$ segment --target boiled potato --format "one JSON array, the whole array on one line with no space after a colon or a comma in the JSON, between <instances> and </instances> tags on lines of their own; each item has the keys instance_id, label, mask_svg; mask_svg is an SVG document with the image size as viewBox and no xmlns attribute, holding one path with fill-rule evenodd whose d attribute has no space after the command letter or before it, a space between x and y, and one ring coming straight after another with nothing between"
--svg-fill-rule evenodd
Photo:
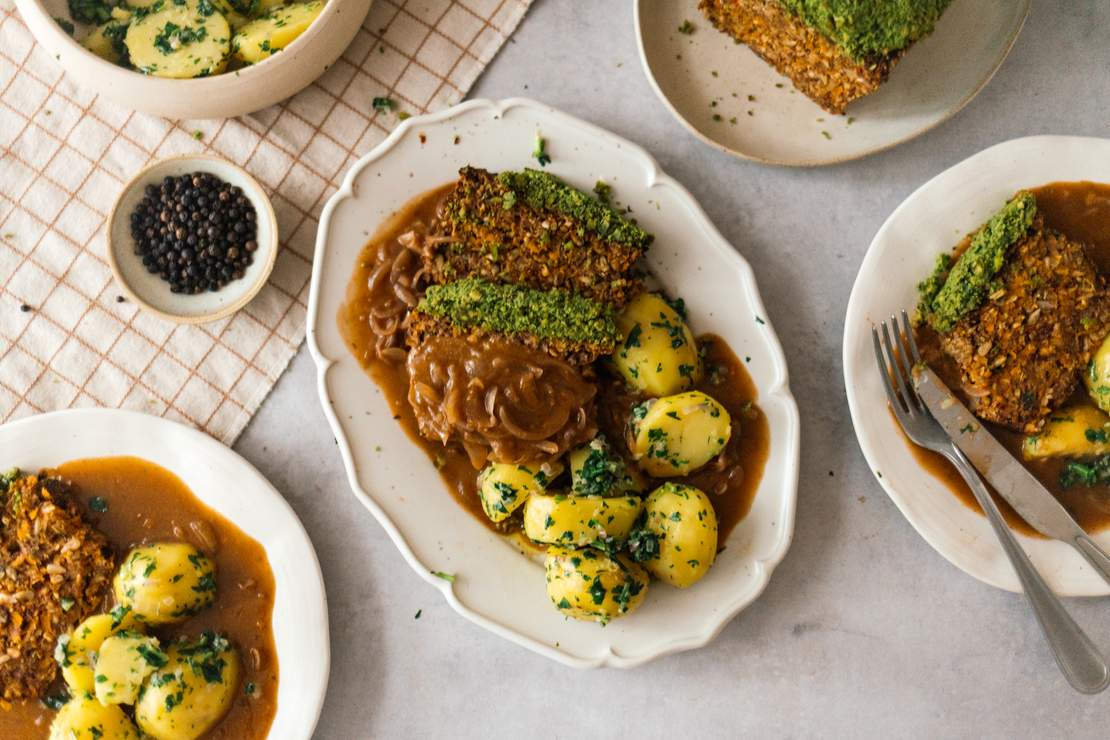
<instances>
[{"instance_id":1,"label":"boiled potato","mask_svg":"<svg viewBox=\"0 0 1110 740\"><path fill-rule=\"evenodd\" d=\"M644 566L659 579L679 588L686 588L701 579L713 564L717 553L718 527L715 511L706 494L697 488L668 482L653 491L645 501L643 529L657 540L657 556L643 561Z\"/></svg>"},{"instance_id":2,"label":"boiled potato","mask_svg":"<svg viewBox=\"0 0 1110 740\"><path fill-rule=\"evenodd\" d=\"M636 470L628 467L620 456L613 453L604 436L598 436L589 443L573 451L569 455L572 479L572 491L578 495L621 496L642 491L645 486L642 475Z\"/></svg>"},{"instance_id":3,"label":"boiled potato","mask_svg":"<svg viewBox=\"0 0 1110 740\"><path fill-rule=\"evenodd\" d=\"M626 539L642 507L641 499L635 496L613 497L568 495L564 494L532 494L525 503L524 514L524 532L532 541L579 547L593 544L602 547L618 544Z\"/></svg>"},{"instance_id":4,"label":"boiled potato","mask_svg":"<svg viewBox=\"0 0 1110 740\"><path fill-rule=\"evenodd\" d=\"M699 391L691 391L646 402L633 408L630 422L633 435L632 455L646 472L657 477L683 476L699 468L717 456L724 448L731 436L730 417L726 409L711 397Z\"/></svg>"},{"instance_id":5,"label":"boiled potato","mask_svg":"<svg viewBox=\"0 0 1110 740\"><path fill-rule=\"evenodd\" d=\"M238 29L252 20L252 15L258 15L252 11L255 11L254 4L250 2L242 2L239 0L211 0L212 4L224 17L233 31Z\"/></svg>"},{"instance_id":6,"label":"boiled potato","mask_svg":"<svg viewBox=\"0 0 1110 740\"><path fill-rule=\"evenodd\" d=\"M118 603L132 610L137 620L153 625L179 622L197 613L212 603L216 594L216 583L213 563L193 546L186 543L158 543L133 549L125 559L114 580L114 591Z\"/></svg>"},{"instance_id":7,"label":"boiled potato","mask_svg":"<svg viewBox=\"0 0 1110 740\"><path fill-rule=\"evenodd\" d=\"M134 704L137 700L141 685L149 674L165 665L168 659L166 654L160 650L158 640L132 631L123 631L106 638L98 651L95 666L95 696L101 704Z\"/></svg>"},{"instance_id":8,"label":"boiled potato","mask_svg":"<svg viewBox=\"0 0 1110 740\"><path fill-rule=\"evenodd\" d=\"M135 726L117 705L104 706L88 695L78 695L60 708L50 727L49 740L138 740L140 736Z\"/></svg>"},{"instance_id":9,"label":"boiled potato","mask_svg":"<svg viewBox=\"0 0 1110 740\"><path fill-rule=\"evenodd\" d=\"M60 636L55 649L55 658L61 669L63 678L71 693L76 696L93 693L95 688L94 671L98 653L104 641L116 633L136 627L137 623L129 609L121 607L116 609L110 614L101 614L90 616L74 628L73 632Z\"/></svg>"},{"instance_id":10,"label":"boiled potato","mask_svg":"<svg viewBox=\"0 0 1110 740\"><path fill-rule=\"evenodd\" d=\"M241 671L238 653L225 638L210 632L206 632L194 642L177 641L166 650L167 663L147 677L134 713L140 730L156 740L192 740L202 735L218 722L230 707L238 691Z\"/></svg>"},{"instance_id":11,"label":"boiled potato","mask_svg":"<svg viewBox=\"0 0 1110 740\"><path fill-rule=\"evenodd\" d=\"M241 27L232 39L232 50L236 57L245 63L258 63L285 48L310 26L324 8L324 3L320 0L278 7L268 14Z\"/></svg>"},{"instance_id":12,"label":"boiled potato","mask_svg":"<svg viewBox=\"0 0 1110 740\"><path fill-rule=\"evenodd\" d=\"M1042 431L1036 435L1026 437L1023 443L1023 456L1029 460L1056 457L1093 457L1110 453L1110 416L1092 406L1080 405L1061 409L1051 415Z\"/></svg>"},{"instance_id":13,"label":"boiled potato","mask_svg":"<svg viewBox=\"0 0 1110 740\"><path fill-rule=\"evenodd\" d=\"M1099 408L1110 414L1110 336L1108 336L1097 351L1089 364L1085 379L1086 386L1091 397Z\"/></svg>"},{"instance_id":14,"label":"boiled potato","mask_svg":"<svg viewBox=\"0 0 1110 740\"><path fill-rule=\"evenodd\" d=\"M132 65L145 74L169 78L194 78L220 73L225 69L230 49L230 30L227 20L206 0L185 0L181 5L171 1L164 3L161 8L133 21L126 33L125 42Z\"/></svg>"},{"instance_id":15,"label":"boiled potato","mask_svg":"<svg viewBox=\"0 0 1110 740\"><path fill-rule=\"evenodd\" d=\"M115 64L121 64L127 57L127 49L124 43L124 37L127 31L127 23L115 20L111 20L95 28L80 42L84 47L98 56Z\"/></svg>"},{"instance_id":16,"label":"boiled potato","mask_svg":"<svg viewBox=\"0 0 1110 740\"><path fill-rule=\"evenodd\" d=\"M612 356L613 364L629 385L649 395L656 396L668 395L691 388L701 376L701 364L694 336L680 314L659 295L652 293L641 293L630 302L615 319L620 335L617 352Z\"/></svg>"},{"instance_id":17,"label":"boiled potato","mask_svg":"<svg viewBox=\"0 0 1110 740\"><path fill-rule=\"evenodd\" d=\"M545 574L548 596L557 609L566 615L577 619L597 621L603 623L634 611L646 596L649 579L643 568L622 555L612 557L591 549L578 549L553 546L546 549Z\"/></svg>"},{"instance_id":18,"label":"boiled potato","mask_svg":"<svg viewBox=\"0 0 1110 740\"><path fill-rule=\"evenodd\" d=\"M525 465L494 463L483 469L478 478L479 496L485 513L493 522L499 522L509 517L532 493L542 493L550 482L562 472L563 464L557 463L536 463Z\"/></svg>"}]
</instances>

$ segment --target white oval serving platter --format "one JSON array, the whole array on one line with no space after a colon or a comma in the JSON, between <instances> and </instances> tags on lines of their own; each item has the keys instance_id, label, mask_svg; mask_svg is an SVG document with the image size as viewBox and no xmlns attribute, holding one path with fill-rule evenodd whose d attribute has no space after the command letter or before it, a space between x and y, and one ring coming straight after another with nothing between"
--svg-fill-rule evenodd
<instances>
[{"instance_id":1,"label":"white oval serving platter","mask_svg":"<svg viewBox=\"0 0 1110 740\"><path fill-rule=\"evenodd\" d=\"M888 409L872 347L871 326L901 309L912 310L917 301L916 284L930 273L937 257L986 220L1018 190L1058 181L1110 181L1110 140L1084 137L1039 136L1012 140L987 149L942 172L910 195L891 215L877 233L865 257L850 296L845 323L843 362L848 402L860 446L879 483L917 531L947 560L981 581L1014 592L1021 590L1016 576L984 516L961 503L945 485L917 464ZM1070 546L1057 541L1018 535L1019 541L1050 587L1060 596L1101 596L1110 593L1107 585ZM1110 547L1109 529L1094 537L1104 547Z\"/></svg>"},{"instance_id":2,"label":"white oval serving platter","mask_svg":"<svg viewBox=\"0 0 1110 740\"><path fill-rule=\"evenodd\" d=\"M878 91L848 106L847 116L831 115L793 88L791 83L746 47L714 28L698 9L698 0L636 0L634 21L641 61L651 86L673 115L701 140L732 155L771 164L794 166L826 165L874 154L922 134L957 113L987 84L1007 55L1022 28L1031 0L953 0L931 35L917 42L894 67L889 79ZM686 20L695 26L692 34L677 32Z\"/></svg>"},{"instance_id":3,"label":"white oval serving platter","mask_svg":"<svg viewBox=\"0 0 1110 740\"><path fill-rule=\"evenodd\" d=\"M433 115L406 120L378 147L355 164L323 211L318 233L308 316L308 342L318 367L319 391L356 496L376 517L414 570L442 592L455 611L495 633L570 666L635 666L658 656L705 645L736 614L759 595L791 542L795 507L799 452L799 415L789 390L784 355L767 319L750 267L720 235L687 191L664 173L643 149L595 126L527 99L473 100ZM642 609L605 627L566 619L553 609L546 595L542 568L466 512L453 500L432 463L393 419L383 395L344 345L336 320L356 258L371 234L412 196L456 179L459 167L470 164L495 171L539 165L531 156L537 135L545 138L552 161L547 170L588 192L600 178L612 186L614 199L631 207L640 224L657 237L646 259L667 290L686 299L695 330L723 335L739 355L752 357L748 366L771 430L770 455L750 514L732 532L713 570L693 588L682 592L656 583ZM456 575L453 583L436 577L433 570Z\"/></svg>"},{"instance_id":4,"label":"white oval serving platter","mask_svg":"<svg viewBox=\"0 0 1110 740\"><path fill-rule=\"evenodd\" d=\"M103 409L74 409L37 415L0 426L0 465L5 469L15 466L34 471L84 457L135 456L157 464L176 474L204 504L217 511L264 547L276 582L272 623L279 664L277 711L268 736L285 740L307 740L311 738L324 702L330 666L330 653L326 597L321 571L311 541L292 509L278 491L248 461L204 433L166 419L130 411Z\"/></svg>"}]
</instances>

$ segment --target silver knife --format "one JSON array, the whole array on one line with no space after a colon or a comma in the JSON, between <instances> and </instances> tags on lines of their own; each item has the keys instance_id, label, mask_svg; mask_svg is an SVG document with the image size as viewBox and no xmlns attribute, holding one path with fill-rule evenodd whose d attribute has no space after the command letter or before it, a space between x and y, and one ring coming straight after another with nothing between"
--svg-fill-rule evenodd
<instances>
[{"instance_id":1,"label":"silver knife","mask_svg":"<svg viewBox=\"0 0 1110 740\"><path fill-rule=\"evenodd\" d=\"M993 487L1029 525L1045 535L1072 545L1110 585L1110 557L1087 534L1053 495L1000 443L927 366L920 364L913 371L915 389L923 402L954 443Z\"/></svg>"}]
</instances>

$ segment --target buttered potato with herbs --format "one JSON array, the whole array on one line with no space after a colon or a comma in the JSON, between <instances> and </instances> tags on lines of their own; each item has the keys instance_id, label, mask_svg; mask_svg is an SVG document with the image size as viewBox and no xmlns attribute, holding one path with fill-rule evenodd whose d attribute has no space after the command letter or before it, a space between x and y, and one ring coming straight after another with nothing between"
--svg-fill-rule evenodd
<instances>
[{"instance_id":1,"label":"buttered potato with herbs","mask_svg":"<svg viewBox=\"0 0 1110 740\"><path fill-rule=\"evenodd\" d=\"M627 538L642 507L642 500L636 496L611 497L558 494L531 495L525 504L523 522L524 532L532 541L569 546L584 546L592 544L605 547L621 543Z\"/></svg>"},{"instance_id":2,"label":"buttered potato with herbs","mask_svg":"<svg viewBox=\"0 0 1110 740\"><path fill-rule=\"evenodd\" d=\"M1103 342L1091 360L1084 376L1085 384L1091 397L1099 408L1110 414L1110 335Z\"/></svg>"},{"instance_id":3,"label":"buttered potato with herbs","mask_svg":"<svg viewBox=\"0 0 1110 740\"><path fill-rule=\"evenodd\" d=\"M530 495L544 492L549 483L563 471L563 464L557 463L537 463L522 465L499 463L492 463L482 470L478 478L478 490L484 513L494 522L502 521L523 505Z\"/></svg>"},{"instance_id":4,"label":"buttered potato with herbs","mask_svg":"<svg viewBox=\"0 0 1110 740\"><path fill-rule=\"evenodd\" d=\"M631 453L641 467L649 474L656 477L674 477L687 475L701 467L721 453L731 437L731 421L728 411L714 399L699 391L690 391L645 402L632 408L630 424L632 436Z\"/></svg>"},{"instance_id":5,"label":"buttered potato with herbs","mask_svg":"<svg viewBox=\"0 0 1110 740\"><path fill-rule=\"evenodd\" d=\"M119 632L138 627L135 620L129 609L118 608L107 614L98 614L89 617L75 627L73 631L60 636L55 648L54 657L60 668L64 680L72 695L76 696L93 693L96 685L94 673L98 652L106 639Z\"/></svg>"},{"instance_id":6,"label":"buttered potato with herbs","mask_svg":"<svg viewBox=\"0 0 1110 740\"><path fill-rule=\"evenodd\" d=\"M132 631L122 631L106 638L98 650L95 667L95 695L100 704L135 704L142 685L147 676L155 670L164 666L169 658L162 652L157 639Z\"/></svg>"},{"instance_id":7,"label":"buttered potato with herbs","mask_svg":"<svg viewBox=\"0 0 1110 740\"><path fill-rule=\"evenodd\" d=\"M322 0L310 2L279 6L263 17L243 25L232 38L232 50L237 59L249 64L258 63L282 50L290 44L313 23L324 7Z\"/></svg>"},{"instance_id":8,"label":"buttered potato with herbs","mask_svg":"<svg viewBox=\"0 0 1110 740\"><path fill-rule=\"evenodd\" d=\"M124 39L131 63L140 71L153 76L172 78L193 78L218 74L225 69L230 51L231 30L227 21L208 0L185 0L180 4L174 0L170 0L149 6L151 11L131 22Z\"/></svg>"},{"instance_id":9,"label":"buttered potato with herbs","mask_svg":"<svg viewBox=\"0 0 1110 740\"><path fill-rule=\"evenodd\" d=\"M117 705L104 705L87 694L79 694L62 706L50 726L49 740L139 740L140 736L134 724Z\"/></svg>"},{"instance_id":10,"label":"buttered potato with herbs","mask_svg":"<svg viewBox=\"0 0 1110 740\"><path fill-rule=\"evenodd\" d=\"M656 293L640 293L615 317L619 335L617 349L610 361L629 385L651 396L664 396L691 388L701 376L701 363L694 336L679 311Z\"/></svg>"},{"instance_id":11,"label":"buttered potato with herbs","mask_svg":"<svg viewBox=\"0 0 1110 740\"><path fill-rule=\"evenodd\" d=\"M646 597L649 579L644 569L623 555L610 556L602 552L588 548L577 549L554 546L547 548L545 560L545 574L548 596L559 611L573 618L604 623L634 611Z\"/></svg>"},{"instance_id":12,"label":"buttered potato with herbs","mask_svg":"<svg viewBox=\"0 0 1110 740\"><path fill-rule=\"evenodd\" d=\"M1057 457L1095 457L1110 453L1110 416L1093 406L1079 405L1064 408L1053 413L1039 433L1025 438L1022 448L1023 456L1029 460Z\"/></svg>"},{"instance_id":13,"label":"buttered potato with herbs","mask_svg":"<svg viewBox=\"0 0 1110 740\"><path fill-rule=\"evenodd\" d=\"M241 669L239 655L226 638L211 632L206 632L195 640L174 642L166 651L166 663L146 678L135 712L136 723L143 732L156 740L193 740L204 734L220 720L230 707L239 689Z\"/></svg>"},{"instance_id":14,"label":"buttered potato with herbs","mask_svg":"<svg viewBox=\"0 0 1110 740\"><path fill-rule=\"evenodd\" d=\"M599 435L585 445L570 452L568 456L572 479L572 491L578 495L620 496L642 492L645 487L643 476L634 468L630 468L620 456L613 452L607 440Z\"/></svg>"},{"instance_id":15,"label":"buttered potato with herbs","mask_svg":"<svg viewBox=\"0 0 1110 740\"><path fill-rule=\"evenodd\" d=\"M694 584L704 576L715 561L718 541L718 527L716 513L706 494L696 487L668 482L653 491L645 501L641 536L655 538L653 546L643 551L648 557L636 557L654 576L678 588L685 588Z\"/></svg>"},{"instance_id":16,"label":"buttered potato with herbs","mask_svg":"<svg viewBox=\"0 0 1110 740\"><path fill-rule=\"evenodd\" d=\"M120 606L131 610L138 621L156 625L180 622L197 613L215 600L216 584L214 566L210 559L190 544L177 542L154 544L135 548L125 558L113 583L115 596Z\"/></svg>"},{"instance_id":17,"label":"buttered potato with herbs","mask_svg":"<svg viewBox=\"0 0 1110 740\"><path fill-rule=\"evenodd\" d=\"M128 27L128 23L113 19L93 29L81 42L82 46L102 58L115 64L122 64L128 58L128 51L124 40Z\"/></svg>"}]
</instances>

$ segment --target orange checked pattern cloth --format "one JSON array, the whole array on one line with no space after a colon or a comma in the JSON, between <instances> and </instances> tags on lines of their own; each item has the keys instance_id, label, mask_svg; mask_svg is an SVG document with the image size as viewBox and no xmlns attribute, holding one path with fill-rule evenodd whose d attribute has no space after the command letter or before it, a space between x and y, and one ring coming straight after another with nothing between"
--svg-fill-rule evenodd
<instances>
[{"instance_id":1,"label":"orange checked pattern cloth","mask_svg":"<svg viewBox=\"0 0 1110 740\"><path fill-rule=\"evenodd\" d=\"M75 87L33 38L10 0L0 0L0 422L57 409L87 406L130 408L190 423L228 444L234 442L304 340L309 277L318 215L351 164L385 138L402 112L412 114L444 108L460 100L524 15L531 0L377 0L351 46L322 78L290 100L249 116L221 121L170 121L128 111ZM105 259L104 221L123 183L149 162L166 156L207 150L244 166L268 189L277 215L282 243L271 279L254 300L231 318L198 326L179 326L147 315L122 298ZM397 102L395 111L374 111L372 99L386 96Z\"/></svg>"}]
</instances>

